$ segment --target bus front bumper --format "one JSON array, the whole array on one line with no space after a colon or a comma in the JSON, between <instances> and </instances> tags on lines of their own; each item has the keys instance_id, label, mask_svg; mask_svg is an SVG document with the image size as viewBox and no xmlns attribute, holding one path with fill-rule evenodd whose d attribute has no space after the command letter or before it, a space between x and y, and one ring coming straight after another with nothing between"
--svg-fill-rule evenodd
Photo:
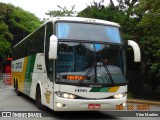
<instances>
[{"instance_id":1,"label":"bus front bumper","mask_svg":"<svg viewBox=\"0 0 160 120\"><path fill-rule=\"evenodd\" d=\"M108 99L94 100L78 99L67 99L56 96L55 95L54 104L54 111L95 111L112 110L123 109L124 105L125 107L126 100L126 96L120 99Z\"/></svg>"}]
</instances>

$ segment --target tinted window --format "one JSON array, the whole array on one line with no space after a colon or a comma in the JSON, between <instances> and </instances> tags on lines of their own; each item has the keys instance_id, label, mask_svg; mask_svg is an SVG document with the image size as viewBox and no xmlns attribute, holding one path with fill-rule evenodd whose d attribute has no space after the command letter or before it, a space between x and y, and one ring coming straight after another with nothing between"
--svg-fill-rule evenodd
<instances>
[{"instance_id":1,"label":"tinted window","mask_svg":"<svg viewBox=\"0 0 160 120\"><path fill-rule=\"evenodd\" d=\"M119 29L118 27L110 26L101 25L93 24L76 23L70 23L60 22L56 24L56 31L58 39L62 39L79 40L83 40L100 41L104 42L121 43L121 41L122 43L120 34Z\"/></svg>"},{"instance_id":2,"label":"tinted window","mask_svg":"<svg viewBox=\"0 0 160 120\"><path fill-rule=\"evenodd\" d=\"M45 27L43 26L33 33L26 38L20 43L15 47L13 49L13 59L18 59L28 56L38 53L44 53L44 33Z\"/></svg>"},{"instance_id":3,"label":"tinted window","mask_svg":"<svg viewBox=\"0 0 160 120\"><path fill-rule=\"evenodd\" d=\"M49 41L52 34L53 36L53 24L51 23L47 23L46 28L46 32L45 47L45 58L47 73L48 77L50 81L53 81L53 60L49 60L48 54L49 52Z\"/></svg>"}]
</instances>

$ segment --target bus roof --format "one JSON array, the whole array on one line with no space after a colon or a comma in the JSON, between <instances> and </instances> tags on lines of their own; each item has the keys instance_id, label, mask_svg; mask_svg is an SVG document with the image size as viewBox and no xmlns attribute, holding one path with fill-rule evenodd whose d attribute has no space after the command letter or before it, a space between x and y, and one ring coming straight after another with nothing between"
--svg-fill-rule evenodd
<instances>
[{"instance_id":1,"label":"bus roof","mask_svg":"<svg viewBox=\"0 0 160 120\"><path fill-rule=\"evenodd\" d=\"M54 17L52 18L51 18L47 21L45 22L53 22L53 23L57 21L64 21L79 22L84 22L91 23L102 24L115 26L120 27L120 25L119 24L114 22L108 21L97 19L90 18L78 17Z\"/></svg>"}]
</instances>

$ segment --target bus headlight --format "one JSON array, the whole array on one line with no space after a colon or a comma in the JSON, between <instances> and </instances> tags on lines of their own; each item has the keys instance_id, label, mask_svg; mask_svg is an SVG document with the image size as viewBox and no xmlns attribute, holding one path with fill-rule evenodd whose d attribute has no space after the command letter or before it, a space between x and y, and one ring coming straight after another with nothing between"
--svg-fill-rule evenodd
<instances>
[{"instance_id":1,"label":"bus headlight","mask_svg":"<svg viewBox=\"0 0 160 120\"><path fill-rule=\"evenodd\" d=\"M68 99L75 99L77 97L74 95L69 93L61 92L56 92L56 94L59 98L60 97Z\"/></svg>"},{"instance_id":2,"label":"bus headlight","mask_svg":"<svg viewBox=\"0 0 160 120\"><path fill-rule=\"evenodd\" d=\"M126 93L121 93L123 94L117 94L113 96L115 99L119 99L125 97L126 95Z\"/></svg>"}]
</instances>

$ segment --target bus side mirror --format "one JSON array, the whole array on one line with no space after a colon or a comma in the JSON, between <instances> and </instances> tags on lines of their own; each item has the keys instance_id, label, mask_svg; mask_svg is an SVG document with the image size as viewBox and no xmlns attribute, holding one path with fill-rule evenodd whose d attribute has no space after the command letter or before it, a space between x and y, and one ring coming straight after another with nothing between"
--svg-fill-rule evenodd
<instances>
[{"instance_id":1,"label":"bus side mirror","mask_svg":"<svg viewBox=\"0 0 160 120\"><path fill-rule=\"evenodd\" d=\"M140 62L141 60L141 54L140 49L137 43L131 40L128 40L128 45L131 46L134 52L134 62Z\"/></svg>"},{"instance_id":2,"label":"bus side mirror","mask_svg":"<svg viewBox=\"0 0 160 120\"><path fill-rule=\"evenodd\" d=\"M49 59L57 59L57 52L58 40L56 36L54 35L53 34L50 38L49 51Z\"/></svg>"}]
</instances>

